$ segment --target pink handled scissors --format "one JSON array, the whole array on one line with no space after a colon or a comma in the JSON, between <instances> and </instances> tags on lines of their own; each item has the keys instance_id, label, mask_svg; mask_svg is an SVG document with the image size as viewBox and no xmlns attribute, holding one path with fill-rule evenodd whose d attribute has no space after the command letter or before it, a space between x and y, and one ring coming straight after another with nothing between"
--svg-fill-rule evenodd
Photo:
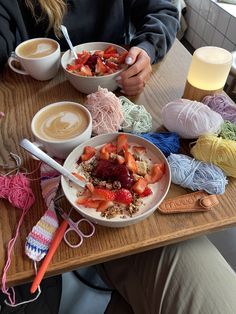
<instances>
[{"instance_id":1,"label":"pink handled scissors","mask_svg":"<svg viewBox=\"0 0 236 314\"><path fill-rule=\"evenodd\" d=\"M58 211L62 218L68 222L69 228L65 231L64 236L64 240L67 244L69 246L72 248L76 248L80 246L83 242L83 238L88 238L92 236L95 232L95 226L88 220L84 218L82 218L76 221L73 221L70 217L71 212L73 209L72 207L67 215L63 210L63 209L58 206L56 208L57 212ZM78 238L78 242L74 244L69 239L68 234L71 232L75 232ZM82 224L85 224L89 227L85 229L89 229L88 233L83 232L80 228Z\"/></svg>"}]
</instances>

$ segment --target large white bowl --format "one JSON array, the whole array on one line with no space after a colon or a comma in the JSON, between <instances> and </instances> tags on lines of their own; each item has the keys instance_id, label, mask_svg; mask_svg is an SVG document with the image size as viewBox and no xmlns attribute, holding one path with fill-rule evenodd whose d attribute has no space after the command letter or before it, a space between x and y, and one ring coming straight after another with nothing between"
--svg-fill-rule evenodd
<instances>
[{"instance_id":1,"label":"large white bowl","mask_svg":"<svg viewBox=\"0 0 236 314\"><path fill-rule=\"evenodd\" d=\"M101 216L100 212L97 212L96 209L86 208L84 206L76 204L76 195L78 188L69 184L62 176L61 180L62 188L67 199L76 210L84 217L97 224L110 227L124 227L138 222L144 219L153 213L164 199L169 189L171 181L171 174L169 165L167 160L163 154L158 148L148 141L136 135L123 133L127 135L129 143L145 147L147 151L148 156L153 163L163 162L164 160L166 170L165 174L159 182L151 185L153 192L153 194L144 198L143 199L145 203L133 217L122 218L118 216L110 219ZM118 133L113 133L109 134L103 134L92 138L79 146L72 151L65 161L64 166L67 169L71 172L75 170L76 163L83 151L84 147L88 145L90 146L97 147L109 142L115 141L117 139Z\"/></svg>"},{"instance_id":2,"label":"large white bowl","mask_svg":"<svg viewBox=\"0 0 236 314\"><path fill-rule=\"evenodd\" d=\"M86 94L89 94L97 91L98 87L106 88L110 91L114 91L118 86L115 78L124 70L122 69L114 73L103 76L98 76L88 77L75 74L70 72L71 71L66 70L67 64L72 63L74 57L71 50L67 50L63 55L61 59L61 64L64 71L65 75L72 85L79 91ZM122 53L126 51L123 47L113 44L105 42L92 42L78 45L74 47L76 52L80 53L85 50L91 52L89 51L103 50L107 48L108 46L112 45L117 49L118 53Z\"/></svg>"}]
</instances>

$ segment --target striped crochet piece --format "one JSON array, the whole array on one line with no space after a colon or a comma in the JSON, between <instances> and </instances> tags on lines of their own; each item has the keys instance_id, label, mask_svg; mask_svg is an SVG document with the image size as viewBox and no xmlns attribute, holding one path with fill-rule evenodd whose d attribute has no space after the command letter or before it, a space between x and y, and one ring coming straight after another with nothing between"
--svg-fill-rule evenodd
<instances>
[{"instance_id":1,"label":"striped crochet piece","mask_svg":"<svg viewBox=\"0 0 236 314\"><path fill-rule=\"evenodd\" d=\"M41 185L42 195L44 199L47 209L45 213L33 228L29 234L26 241L25 248L25 252L28 257L35 261L40 261L47 253L54 235L58 227L58 220L57 216L55 212L54 203L54 199L56 195L60 181L60 174L52 169L46 164L42 163L41 168Z\"/></svg>"}]
</instances>

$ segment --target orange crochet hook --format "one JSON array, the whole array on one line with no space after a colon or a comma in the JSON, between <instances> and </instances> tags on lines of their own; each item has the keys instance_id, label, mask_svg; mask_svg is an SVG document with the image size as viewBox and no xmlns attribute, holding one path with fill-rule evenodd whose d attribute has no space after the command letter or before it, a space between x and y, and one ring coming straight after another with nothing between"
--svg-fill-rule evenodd
<instances>
[{"instance_id":1,"label":"orange crochet hook","mask_svg":"<svg viewBox=\"0 0 236 314\"><path fill-rule=\"evenodd\" d=\"M65 219L61 224L56 233L53 239L50 247L46 256L43 261L35 278L32 284L30 291L33 294L37 289L43 278L49 264L54 254L60 243L63 238L65 231L68 225L68 223Z\"/></svg>"}]
</instances>

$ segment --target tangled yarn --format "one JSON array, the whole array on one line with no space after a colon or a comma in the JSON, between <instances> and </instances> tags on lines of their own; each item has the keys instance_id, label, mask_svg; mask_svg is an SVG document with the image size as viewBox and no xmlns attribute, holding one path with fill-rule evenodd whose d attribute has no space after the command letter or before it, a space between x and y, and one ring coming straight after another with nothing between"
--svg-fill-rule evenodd
<instances>
[{"instance_id":1,"label":"tangled yarn","mask_svg":"<svg viewBox=\"0 0 236 314\"><path fill-rule=\"evenodd\" d=\"M236 124L234 124L229 121L225 121L222 126L221 129L221 131L220 136L224 139L228 139L236 141Z\"/></svg>"},{"instance_id":2,"label":"tangled yarn","mask_svg":"<svg viewBox=\"0 0 236 314\"><path fill-rule=\"evenodd\" d=\"M35 201L35 197L30 187L30 181L22 172L18 172L14 175L10 175L8 174L0 176L0 198L6 199L14 206L22 210L20 218L19 218L14 236L9 240L7 247L7 260L3 269L2 278L2 292L7 296L9 300L11 305L15 303L15 295L13 287L11 289L13 293L12 296L6 284L7 273L11 263L11 256L15 243L19 236L19 232L25 216L28 211ZM19 160L19 157L12 153L13 158L17 161ZM20 169L20 164L18 165Z\"/></svg>"},{"instance_id":3,"label":"tangled yarn","mask_svg":"<svg viewBox=\"0 0 236 314\"><path fill-rule=\"evenodd\" d=\"M183 138L192 139L199 137L201 135L209 133L219 133L223 123L223 119L220 114L216 113L207 106L199 102L185 99L180 99L169 103L164 106L161 113L164 126L171 132L175 132Z\"/></svg>"},{"instance_id":4,"label":"tangled yarn","mask_svg":"<svg viewBox=\"0 0 236 314\"><path fill-rule=\"evenodd\" d=\"M180 145L179 141L179 137L176 133L166 132L149 132L151 133L147 133L140 135L142 137L154 144L156 146L162 151L165 156L169 156L171 152L172 153L176 153L179 151Z\"/></svg>"},{"instance_id":5,"label":"tangled yarn","mask_svg":"<svg viewBox=\"0 0 236 314\"><path fill-rule=\"evenodd\" d=\"M215 94L217 95L208 96L204 97L204 98L202 101L203 103L213 110L221 115L224 120L227 120L235 124L236 124L236 106L230 100L230 99L223 94Z\"/></svg>"},{"instance_id":6,"label":"tangled yarn","mask_svg":"<svg viewBox=\"0 0 236 314\"><path fill-rule=\"evenodd\" d=\"M150 113L146 110L144 106L140 105L137 105L132 102L127 98L123 96L120 96L119 99L121 103L124 120L122 124L122 128L124 132L142 133L149 132L152 128L152 117Z\"/></svg>"},{"instance_id":7,"label":"tangled yarn","mask_svg":"<svg viewBox=\"0 0 236 314\"><path fill-rule=\"evenodd\" d=\"M92 129L94 134L100 134L112 132L117 132L121 128L121 124L124 118L123 116L122 109L119 98L115 96L115 94L109 91L105 88L98 87L98 91L94 93L87 95L87 99L85 105L90 112L92 117L93 122L92 125Z\"/></svg>"},{"instance_id":8,"label":"tangled yarn","mask_svg":"<svg viewBox=\"0 0 236 314\"><path fill-rule=\"evenodd\" d=\"M225 190L225 187L228 182L222 170L218 167L210 163L201 162L194 159L188 156L181 154L172 154L168 157L168 161L171 169L171 174L172 182L186 188L188 188L194 191L199 190L204 190L210 194L223 194Z\"/></svg>"},{"instance_id":9,"label":"tangled yarn","mask_svg":"<svg viewBox=\"0 0 236 314\"><path fill-rule=\"evenodd\" d=\"M236 177L236 143L235 141L223 139L214 135L205 135L198 138L197 142L191 149L191 153L194 157L196 159L207 162L211 162L221 168L227 176Z\"/></svg>"},{"instance_id":10,"label":"tangled yarn","mask_svg":"<svg viewBox=\"0 0 236 314\"><path fill-rule=\"evenodd\" d=\"M6 175L0 176L0 198L3 198L8 200L13 206L23 210L26 211L32 206L35 200L35 197L30 186L30 184L29 180L24 174L19 172L18 174L14 175Z\"/></svg>"}]
</instances>

